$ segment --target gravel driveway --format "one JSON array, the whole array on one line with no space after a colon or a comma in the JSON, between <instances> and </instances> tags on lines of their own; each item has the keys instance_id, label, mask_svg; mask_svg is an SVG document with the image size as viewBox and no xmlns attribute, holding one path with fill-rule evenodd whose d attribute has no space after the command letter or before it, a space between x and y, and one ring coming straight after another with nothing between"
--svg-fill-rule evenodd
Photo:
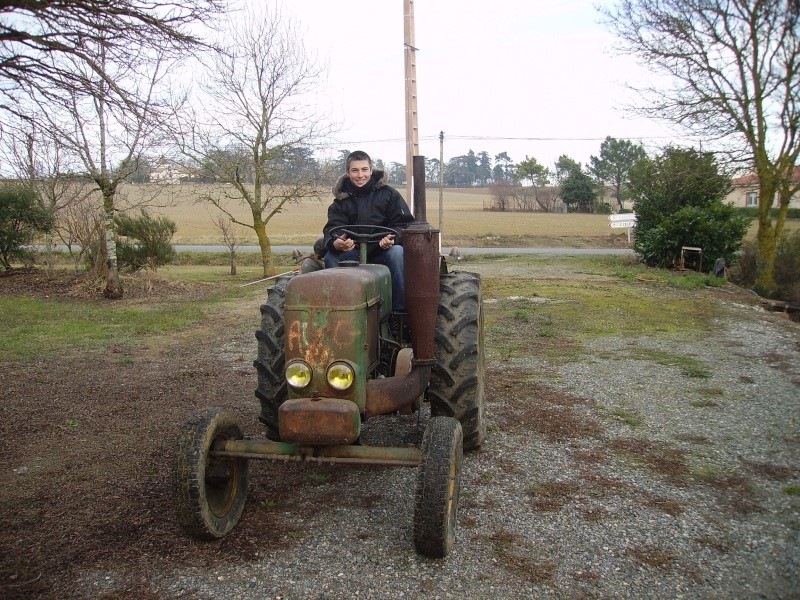
<instances>
[{"instance_id":1,"label":"gravel driveway","mask_svg":"<svg viewBox=\"0 0 800 600\"><path fill-rule=\"evenodd\" d=\"M452 556L440 561L416 557L410 541L415 470L252 464L250 510L270 510L277 530L263 529L263 536L281 535L286 542L252 560L205 570L180 568L159 573L157 588L168 596L244 598L523 598L544 596L564 598L800 598L800 333L797 325L751 305L727 301L713 331L702 339L599 338L584 347L585 360L553 366L528 355L489 363L486 378L492 433L483 450L467 456L457 543ZM425 416L395 417L370 423L366 442L397 444L419 443ZM288 510L281 510L286 498L273 498L263 481L288 475L299 480ZM643 358L683 354L708 369L699 377L684 364L670 365ZM247 512L239 527L248 527Z\"/></svg>"}]
</instances>

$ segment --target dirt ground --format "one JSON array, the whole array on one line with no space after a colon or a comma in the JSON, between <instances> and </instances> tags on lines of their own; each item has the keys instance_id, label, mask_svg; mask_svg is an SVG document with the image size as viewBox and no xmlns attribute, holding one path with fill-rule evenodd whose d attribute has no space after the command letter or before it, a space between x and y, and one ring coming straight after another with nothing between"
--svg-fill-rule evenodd
<instances>
[{"instance_id":1,"label":"dirt ground","mask_svg":"<svg viewBox=\"0 0 800 600\"><path fill-rule=\"evenodd\" d=\"M240 407L239 415L249 432L258 431L255 374L252 364L259 306L251 301L202 328L171 337L166 346L66 354L22 364L4 363L0 405L0 519L4 529L0 541L0 598L62 598L70 596L74 579L90 565L102 572L104 565L129 564L123 597L150 598L149 569L166 562L198 566L247 557L256 549L249 537L262 528L242 529L214 546L194 543L178 529L169 490L172 449L180 427L195 409L220 403ZM69 298L97 296L94 284L76 275L52 279L37 271L0 277L0 295ZM126 302L135 303L155 295L207 293L203 285L154 286L126 286ZM298 482L287 479L274 485L288 489ZM264 540L259 538L258 548L264 550ZM238 339L231 340L231 331L237 331Z\"/></svg>"}]
</instances>

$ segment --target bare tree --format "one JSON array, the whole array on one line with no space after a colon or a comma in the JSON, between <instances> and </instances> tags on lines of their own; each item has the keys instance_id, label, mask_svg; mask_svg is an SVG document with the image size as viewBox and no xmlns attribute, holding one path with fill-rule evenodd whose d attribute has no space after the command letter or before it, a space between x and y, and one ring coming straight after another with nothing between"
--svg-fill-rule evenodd
<instances>
[{"instance_id":1,"label":"bare tree","mask_svg":"<svg viewBox=\"0 0 800 600\"><path fill-rule=\"evenodd\" d=\"M55 219L55 232L60 236L63 231L61 221L62 214L67 207L80 203L91 193L90 182L84 177L75 175L74 170L75 165L69 164L69 154L59 139L51 136L45 131L36 130L35 122L31 120L22 122L18 127L7 126L0 154L17 179L25 182L35 190L42 204L50 210ZM53 235L48 231L45 236L45 247L48 269L52 268Z\"/></svg>"},{"instance_id":2,"label":"bare tree","mask_svg":"<svg viewBox=\"0 0 800 600\"><path fill-rule=\"evenodd\" d=\"M99 194L93 193L76 199L71 202L60 211L57 224L57 229L60 239L74 259L75 271L79 270L81 263L85 260L89 261L94 272L105 276L107 251L103 233L104 227L102 204Z\"/></svg>"},{"instance_id":3,"label":"bare tree","mask_svg":"<svg viewBox=\"0 0 800 600\"><path fill-rule=\"evenodd\" d=\"M104 40L99 40L91 49L87 43L83 50L84 54L90 54L107 76L113 76L114 86L109 85L105 78L94 74L94 68L78 60L72 61L72 70L89 83L84 89L75 89L67 82L44 97L37 94L34 88L29 89L33 101L38 104L37 123L64 147L80 164L82 173L93 182L93 186L102 196L105 225L105 247L107 254L105 296L113 299L122 297L123 291L116 260L116 224L114 218L118 188L136 169L136 158L149 146L157 143L163 116L161 109L166 105L158 95L171 63L159 55L153 55L149 48L131 48L126 61L114 65L109 61ZM121 102L115 90L123 87L127 90L125 102ZM130 99L136 100L136 111L130 108Z\"/></svg>"},{"instance_id":4,"label":"bare tree","mask_svg":"<svg viewBox=\"0 0 800 600\"><path fill-rule=\"evenodd\" d=\"M211 218L214 226L222 235L224 245L228 248L230 261L230 275L234 277L237 273L236 250L238 243L238 237L230 219L222 214L218 214Z\"/></svg>"},{"instance_id":5,"label":"bare tree","mask_svg":"<svg viewBox=\"0 0 800 600\"><path fill-rule=\"evenodd\" d=\"M138 106L137 98L129 96L131 90L119 85L114 73L108 72L107 65L128 62L132 48L148 48L159 51L163 56L167 53L181 53L196 46L201 40L186 26L209 19L223 10L225 0L129 0L114 2L107 0L34 1L30 0L3 0L0 4L0 82L1 108L24 117L26 113L17 113L19 93L28 94L31 87L38 95L48 97L55 91L63 91L65 87L76 92L95 85L98 78L113 90L115 99L129 102L132 107ZM104 61L98 61L93 47L102 39L105 54ZM77 71L72 66L78 61L87 68Z\"/></svg>"},{"instance_id":6,"label":"bare tree","mask_svg":"<svg viewBox=\"0 0 800 600\"><path fill-rule=\"evenodd\" d=\"M773 287L772 277L777 243L781 236L791 197L800 190L800 179L795 175L800 145L800 2L789 0L622 0L604 14L622 42L624 50L638 57L650 70L668 75L671 86L665 89L654 86L643 90L649 102L640 108L645 114L681 125L708 139L719 142L730 160L755 171L759 182L758 248L759 262L756 284L758 289L766 291ZM770 213L777 198L778 216L774 221Z\"/></svg>"},{"instance_id":7,"label":"bare tree","mask_svg":"<svg viewBox=\"0 0 800 600\"><path fill-rule=\"evenodd\" d=\"M489 187L493 200L489 210L504 212L508 210L511 198L513 197L513 189L510 183L503 181L494 181Z\"/></svg>"},{"instance_id":8,"label":"bare tree","mask_svg":"<svg viewBox=\"0 0 800 600\"><path fill-rule=\"evenodd\" d=\"M322 133L322 120L310 112L303 103L319 77L320 69L306 53L295 25L278 13L266 9L260 15L249 11L242 19L230 23L223 36L223 50L216 56L209 79L203 84L202 108L188 120L182 118L183 125L177 136L182 152L198 165L214 173L218 179L231 185L208 187L201 197L227 215L230 221L253 230L260 246L264 277L272 274L274 264L267 224L290 204L318 195L315 169L302 168L304 161L287 176L287 164L298 157L298 151L311 145ZM236 204L248 206L249 220L242 220L231 207Z\"/></svg>"},{"instance_id":9,"label":"bare tree","mask_svg":"<svg viewBox=\"0 0 800 600\"><path fill-rule=\"evenodd\" d=\"M108 258L105 296L119 299L123 294L116 262L115 201L119 187L135 170L136 159L144 149L157 141L156 134L160 125L161 91L170 66L200 41L186 26L221 10L223 0L177 0L170 2L86 0L39 2L11 0L0 4L0 91L8 101L0 106L20 120L35 119L36 126L58 141L81 165L81 169L102 195L106 234L104 243Z\"/></svg>"}]
</instances>

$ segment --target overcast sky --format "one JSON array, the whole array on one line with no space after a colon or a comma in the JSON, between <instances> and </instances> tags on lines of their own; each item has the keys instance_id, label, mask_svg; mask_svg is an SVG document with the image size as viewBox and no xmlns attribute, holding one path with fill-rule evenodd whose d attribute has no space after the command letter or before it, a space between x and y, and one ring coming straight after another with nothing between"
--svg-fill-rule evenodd
<instances>
[{"instance_id":1,"label":"overcast sky","mask_svg":"<svg viewBox=\"0 0 800 600\"><path fill-rule=\"evenodd\" d=\"M639 140L650 150L672 143L690 143L672 133L667 126L635 117L623 107L635 101L635 95L624 86L646 76L631 59L612 54L613 38L595 7L599 0L418 0L414 1L420 155L439 158L439 131L444 131L444 160L470 151L487 151L492 156L505 150L515 163L530 155L549 167L564 153L584 164L597 153L605 136ZM306 34L306 44L328 68L324 106L341 125L338 149L361 149L387 162L405 162L404 20L402 0L359 2L339 0L298 0L282 4L285 11L294 16Z\"/></svg>"}]
</instances>

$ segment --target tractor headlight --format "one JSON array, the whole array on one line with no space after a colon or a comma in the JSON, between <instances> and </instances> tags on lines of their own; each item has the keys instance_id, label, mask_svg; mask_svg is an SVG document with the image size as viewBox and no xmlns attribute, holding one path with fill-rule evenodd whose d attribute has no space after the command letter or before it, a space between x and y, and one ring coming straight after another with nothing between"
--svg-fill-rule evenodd
<instances>
[{"instance_id":1,"label":"tractor headlight","mask_svg":"<svg viewBox=\"0 0 800 600\"><path fill-rule=\"evenodd\" d=\"M310 384L312 377L312 371L309 365L302 361L297 360L290 363L286 366L285 375L287 381L289 385L296 389L302 389Z\"/></svg>"},{"instance_id":2,"label":"tractor headlight","mask_svg":"<svg viewBox=\"0 0 800 600\"><path fill-rule=\"evenodd\" d=\"M327 380L330 386L338 390L347 390L353 383L355 375L353 369L348 363L342 362L335 362L330 365L327 371Z\"/></svg>"}]
</instances>

